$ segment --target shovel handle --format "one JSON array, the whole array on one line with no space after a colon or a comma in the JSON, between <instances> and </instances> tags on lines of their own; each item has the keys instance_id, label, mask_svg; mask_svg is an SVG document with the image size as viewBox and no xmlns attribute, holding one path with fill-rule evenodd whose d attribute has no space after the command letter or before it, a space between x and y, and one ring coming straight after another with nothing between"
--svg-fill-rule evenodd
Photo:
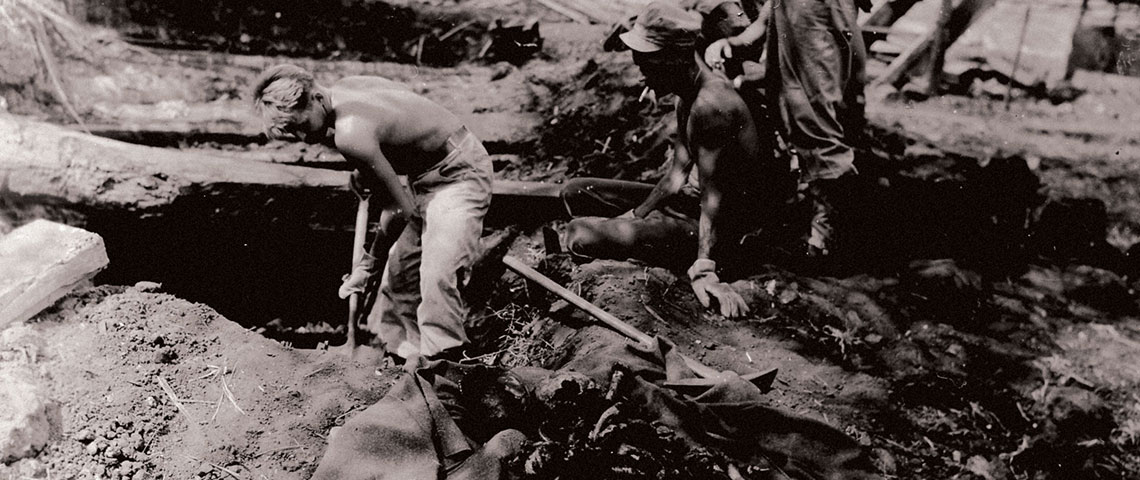
<instances>
[{"instance_id":1,"label":"shovel handle","mask_svg":"<svg viewBox=\"0 0 1140 480\"><path fill-rule=\"evenodd\" d=\"M352 256L352 269L363 257L368 226L369 208L369 196L361 196L359 199L354 228L354 236ZM360 293L354 293L349 296L349 314L347 326L347 339L346 344L350 350L356 348L356 337L360 299Z\"/></svg>"}]
</instances>

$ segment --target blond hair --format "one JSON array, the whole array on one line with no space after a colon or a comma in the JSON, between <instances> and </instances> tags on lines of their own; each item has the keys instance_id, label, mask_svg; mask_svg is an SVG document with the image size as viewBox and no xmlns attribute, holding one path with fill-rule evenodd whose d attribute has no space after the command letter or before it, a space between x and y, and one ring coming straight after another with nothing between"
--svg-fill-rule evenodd
<instances>
[{"instance_id":1,"label":"blond hair","mask_svg":"<svg viewBox=\"0 0 1140 480\"><path fill-rule=\"evenodd\" d=\"M289 64L281 64L266 69L255 83L252 95L254 109L266 123L266 135L272 138L284 136L283 131L292 120L295 113L306 108L310 94L315 84L314 76L302 68Z\"/></svg>"}]
</instances>

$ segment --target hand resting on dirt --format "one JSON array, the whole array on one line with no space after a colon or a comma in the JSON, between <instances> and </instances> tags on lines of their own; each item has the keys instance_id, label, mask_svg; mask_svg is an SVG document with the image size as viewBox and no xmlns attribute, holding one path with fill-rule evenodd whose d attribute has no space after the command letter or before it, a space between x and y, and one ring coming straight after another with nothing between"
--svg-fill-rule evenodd
<instances>
[{"instance_id":1,"label":"hand resting on dirt","mask_svg":"<svg viewBox=\"0 0 1140 480\"><path fill-rule=\"evenodd\" d=\"M719 304L721 314L730 318L746 315L749 311L747 304L742 297L729 285L720 281L715 272L715 262L708 259L697 259L688 271L693 291L702 305L707 308L711 306L711 301L714 297Z\"/></svg>"}]
</instances>

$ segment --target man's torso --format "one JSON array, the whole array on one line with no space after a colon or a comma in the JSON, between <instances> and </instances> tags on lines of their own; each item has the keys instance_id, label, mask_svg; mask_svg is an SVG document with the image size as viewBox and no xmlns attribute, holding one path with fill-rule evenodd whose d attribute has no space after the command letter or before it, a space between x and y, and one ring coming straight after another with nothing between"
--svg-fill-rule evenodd
<instances>
[{"instance_id":1,"label":"man's torso","mask_svg":"<svg viewBox=\"0 0 1140 480\"><path fill-rule=\"evenodd\" d=\"M435 103L410 91L401 84L378 77L346 77L332 86L332 95L338 123L348 119L354 122L363 122L374 136L382 152L397 174L414 176L429 170L448 154L447 139L462 129L463 124L454 114Z\"/></svg>"}]
</instances>

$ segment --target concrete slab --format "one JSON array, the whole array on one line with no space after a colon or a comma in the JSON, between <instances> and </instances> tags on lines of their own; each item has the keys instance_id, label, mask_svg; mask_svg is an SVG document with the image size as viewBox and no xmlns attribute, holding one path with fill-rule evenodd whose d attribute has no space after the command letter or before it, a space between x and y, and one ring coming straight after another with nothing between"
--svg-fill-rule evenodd
<instances>
[{"instance_id":1,"label":"concrete slab","mask_svg":"<svg viewBox=\"0 0 1140 480\"><path fill-rule=\"evenodd\" d=\"M99 235L77 228L44 220L37 220L14 230L0 238L0 331L12 323L29 319L72 290L77 284L90 279L109 263L103 240Z\"/></svg>"}]
</instances>

